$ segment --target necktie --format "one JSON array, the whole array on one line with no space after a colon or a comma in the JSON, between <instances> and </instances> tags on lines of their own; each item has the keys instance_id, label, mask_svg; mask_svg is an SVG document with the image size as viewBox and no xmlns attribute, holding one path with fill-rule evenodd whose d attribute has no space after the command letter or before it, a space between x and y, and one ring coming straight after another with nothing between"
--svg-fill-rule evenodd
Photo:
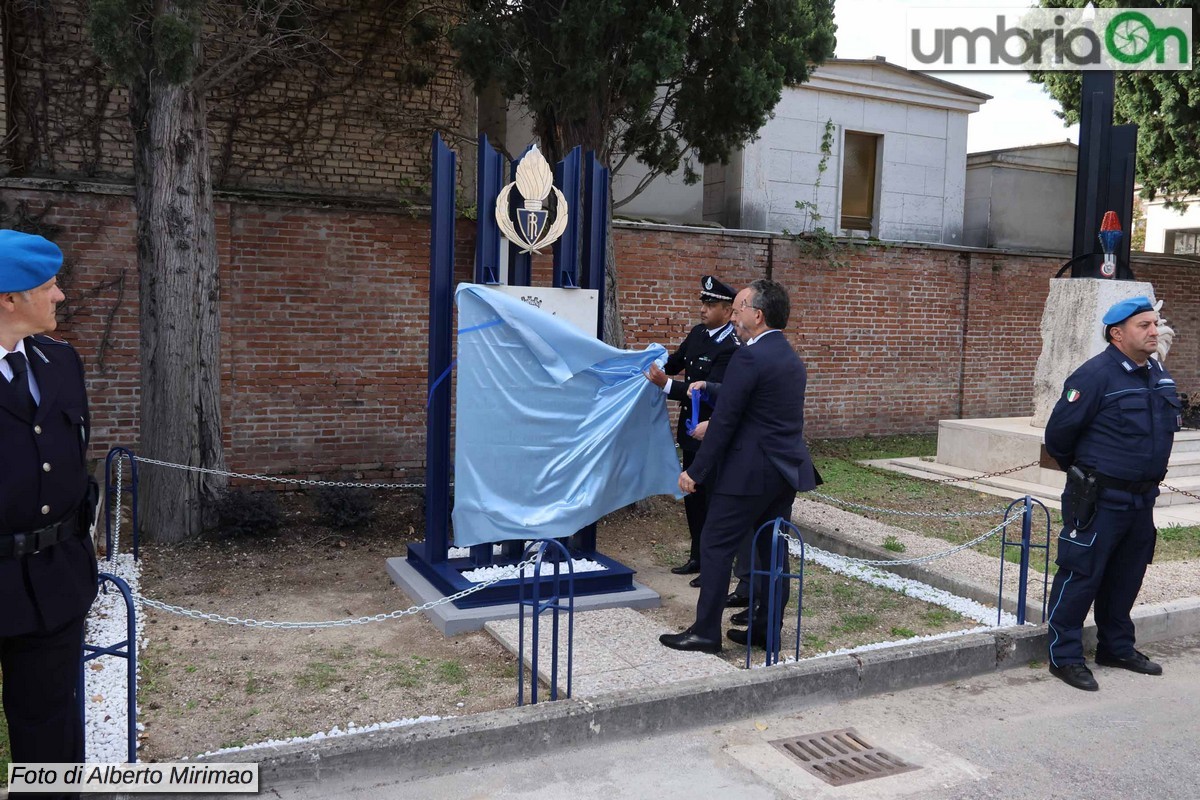
<instances>
[{"instance_id":1,"label":"necktie","mask_svg":"<svg viewBox=\"0 0 1200 800\"><path fill-rule=\"evenodd\" d=\"M19 352L8 353L5 358L13 372L13 378L10 383L10 387L24 404L23 408L30 419L34 417L37 407L30 389L28 364L24 355Z\"/></svg>"}]
</instances>

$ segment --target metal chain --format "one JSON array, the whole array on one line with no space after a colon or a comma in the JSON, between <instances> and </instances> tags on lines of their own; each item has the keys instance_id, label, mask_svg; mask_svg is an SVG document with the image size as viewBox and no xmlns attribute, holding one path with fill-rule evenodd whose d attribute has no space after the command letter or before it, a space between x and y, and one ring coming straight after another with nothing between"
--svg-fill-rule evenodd
<instances>
[{"instance_id":1,"label":"metal chain","mask_svg":"<svg viewBox=\"0 0 1200 800\"><path fill-rule=\"evenodd\" d=\"M452 595L405 609L368 616L316 622L284 622L229 616L177 606L148 598L138 592L133 593L134 600L141 605L182 616L208 622L220 622L233 626L268 629L315 629L352 626L384 621L417 614L437 606L453 602L509 578L511 573L519 575L536 561L535 556L519 563L486 580ZM118 460L116 498L117 510L114 531L114 553L119 540L121 521L121 506L123 491L122 462ZM149 459L138 460L169 466L180 466ZM273 479L278 481L293 483L298 482L290 479ZM309 484L322 485L321 482L305 481ZM215 471L190 468L207 472Z\"/></svg>"},{"instance_id":2,"label":"metal chain","mask_svg":"<svg viewBox=\"0 0 1200 800\"><path fill-rule=\"evenodd\" d=\"M387 489L402 489L425 488L425 483L381 483L313 480L288 478L273 476L240 473L173 463L141 456L136 456L137 461L141 463L167 467L206 474L293 485L350 488Z\"/></svg>"},{"instance_id":3,"label":"metal chain","mask_svg":"<svg viewBox=\"0 0 1200 800\"><path fill-rule=\"evenodd\" d=\"M115 522L113 530L112 543L112 553L106 555L112 556L119 553L120 535L122 519L123 464L124 459L118 456L117 463L117 472Z\"/></svg>"},{"instance_id":4,"label":"metal chain","mask_svg":"<svg viewBox=\"0 0 1200 800\"><path fill-rule=\"evenodd\" d=\"M906 559L886 559L872 560L855 558L838 554L828 553L844 559L848 562L868 566L893 566L925 563L949 556L973 547L1002 531L1005 527L1022 518L1018 515L1009 518L987 532L969 541L948 550L937 553ZM781 532L780 534L794 544L799 545L803 544L800 539ZM804 548L826 552L810 545L804 544ZM793 550L793 554L799 554Z\"/></svg>"},{"instance_id":5,"label":"metal chain","mask_svg":"<svg viewBox=\"0 0 1200 800\"><path fill-rule=\"evenodd\" d=\"M1007 507L1003 505L984 511L938 512L906 511L875 507L846 501L818 492L807 492L806 496L819 498L844 507L900 516L927 518L948 518L979 517L988 516L1004 512Z\"/></svg>"},{"instance_id":6,"label":"metal chain","mask_svg":"<svg viewBox=\"0 0 1200 800\"><path fill-rule=\"evenodd\" d=\"M148 598L138 593L134 593L134 600L141 605L182 616L207 622L217 622L250 628L273 629L316 629L353 626L380 622L420 613L434 607L450 603L477 592L510 577L507 569L500 574L452 595L400 610L368 616L316 622L284 622L229 616L180 607ZM512 566L511 570L520 574L537 560L535 556Z\"/></svg>"},{"instance_id":7,"label":"metal chain","mask_svg":"<svg viewBox=\"0 0 1200 800\"><path fill-rule=\"evenodd\" d=\"M972 477L954 477L939 479L929 479L929 482L935 483L946 484L961 482L972 482L981 480L987 478L997 477L1013 473L1031 467L1038 466L1041 461L1036 461L1022 465L995 472L982 474Z\"/></svg>"},{"instance_id":8,"label":"metal chain","mask_svg":"<svg viewBox=\"0 0 1200 800\"><path fill-rule=\"evenodd\" d=\"M1159 485L1169 490L1192 498L1200 501L1200 495L1172 486L1164 482Z\"/></svg>"}]
</instances>

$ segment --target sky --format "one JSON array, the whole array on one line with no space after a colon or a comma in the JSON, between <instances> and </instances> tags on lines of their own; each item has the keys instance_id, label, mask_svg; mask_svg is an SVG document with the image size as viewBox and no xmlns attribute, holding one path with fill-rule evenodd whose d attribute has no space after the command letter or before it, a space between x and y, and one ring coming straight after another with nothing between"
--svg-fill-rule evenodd
<instances>
[{"instance_id":1,"label":"sky","mask_svg":"<svg viewBox=\"0 0 1200 800\"><path fill-rule=\"evenodd\" d=\"M1024 72L937 72L933 77L983 92L994 97L968 117L968 152L978 152L1014 146L1065 141L1078 142L1078 125L1064 127L1062 120L1055 115L1058 105L1036 84L1030 83ZM836 53L837 58L871 58L883 55L890 63L906 66L906 14L909 9L938 7L946 9L1027 5L1018 0L1010 2L985 0L835 0L835 20L838 27Z\"/></svg>"}]
</instances>

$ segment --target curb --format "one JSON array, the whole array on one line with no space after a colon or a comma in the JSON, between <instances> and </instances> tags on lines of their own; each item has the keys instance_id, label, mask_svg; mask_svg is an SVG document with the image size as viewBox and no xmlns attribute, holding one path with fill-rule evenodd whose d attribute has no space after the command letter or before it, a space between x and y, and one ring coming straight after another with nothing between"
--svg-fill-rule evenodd
<instances>
[{"instance_id":1,"label":"curb","mask_svg":"<svg viewBox=\"0 0 1200 800\"><path fill-rule=\"evenodd\" d=\"M632 690L589 700L569 700L512 708L404 727L324 739L317 742L261 748L213 757L214 762L259 762L262 788L352 779L359 784L374 773L413 778L461 768L464 763L479 764L575 746L723 723L755 714L794 710L886 692L952 681L1044 661L1047 645L1045 627L1028 625L843 655L684 681L657 688ZM1200 632L1200 597L1134 608L1140 643L1154 642ZM1085 647L1095 644L1094 625L1085 627Z\"/></svg>"}]
</instances>

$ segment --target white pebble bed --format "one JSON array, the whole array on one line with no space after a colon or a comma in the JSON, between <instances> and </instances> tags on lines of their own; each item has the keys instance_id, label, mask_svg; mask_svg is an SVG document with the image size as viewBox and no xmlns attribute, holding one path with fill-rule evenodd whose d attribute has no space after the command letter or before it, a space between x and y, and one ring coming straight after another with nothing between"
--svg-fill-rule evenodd
<instances>
[{"instance_id":1,"label":"white pebble bed","mask_svg":"<svg viewBox=\"0 0 1200 800\"><path fill-rule=\"evenodd\" d=\"M118 656L101 656L85 663L85 755L88 762L125 762L128 758L127 713L127 660ZM127 639L127 615L122 593L111 583L105 582L87 620L85 640L89 645L111 647ZM130 554L118 554L112 562L99 560L99 570L119 577L126 581L134 595L139 591L140 568ZM136 633L139 653L145 644L144 629L144 616L138 608L136 615ZM143 730L142 724L138 723L138 731Z\"/></svg>"},{"instance_id":2,"label":"white pebble bed","mask_svg":"<svg viewBox=\"0 0 1200 800\"><path fill-rule=\"evenodd\" d=\"M805 548L806 560L820 565L836 573L876 586L898 592L906 596L941 606L954 611L968 618L987 625L1012 626L1018 624L1015 615L1001 611L997 622L997 609L915 580L896 575L877 567L855 563L852 559L808 545ZM789 548L794 555L799 556L800 545L789 541ZM931 638L938 638L945 634L940 634ZM879 646L885 646L892 643L883 643Z\"/></svg>"},{"instance_id":3,"label":"white pebble bed","mask_svg":"<svg viewBox=\"0 0 1200 800\"><path fill-rule=\"evenodd\" d=\"M481 567L461 573L462 577L473 583L479 583L496 578L503 579L517 578L517 571L514 565L506 566L491 566ZM571 564L575 574L588 572L603 571L607 569L603 564L589 559L572 559ZM544 561L540 566L540 575L545 576L554 574L555 565ZM525 566L524 573L526 577L533 577L533 564ZM560 575L565 576L568 571L564 564L559 564Z\"/></svg>"}]
</instances>

